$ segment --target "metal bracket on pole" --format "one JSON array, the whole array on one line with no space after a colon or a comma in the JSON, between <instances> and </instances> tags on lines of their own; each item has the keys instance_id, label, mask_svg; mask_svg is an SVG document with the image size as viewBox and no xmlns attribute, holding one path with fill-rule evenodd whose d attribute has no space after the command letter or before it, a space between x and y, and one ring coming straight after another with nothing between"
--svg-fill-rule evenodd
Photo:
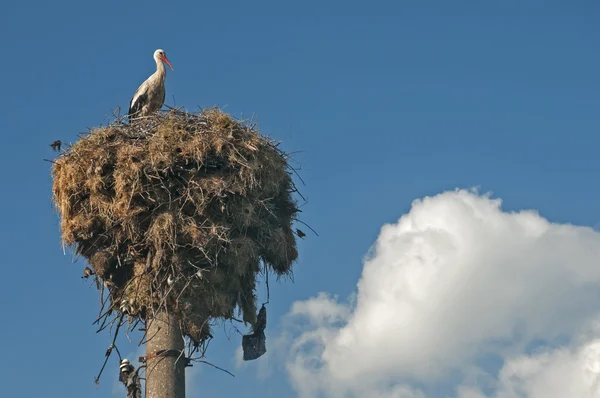
<instances>
[{"instance_id":1,"label":"metal bracket on pole","mask_svg":"<svg viewBox=\"0 0 600 398\"><path fill-rule=\"evenodd\" d=\"M138 360L141 363L146 363L147 361L160 356L165 357L178 357L182 356L182 358L186 367L192 367L190 358L183 356L180 350L169 349L171 350L159 350L151 353L145 356L140 356Z\"/></svg>"}]
</instances>

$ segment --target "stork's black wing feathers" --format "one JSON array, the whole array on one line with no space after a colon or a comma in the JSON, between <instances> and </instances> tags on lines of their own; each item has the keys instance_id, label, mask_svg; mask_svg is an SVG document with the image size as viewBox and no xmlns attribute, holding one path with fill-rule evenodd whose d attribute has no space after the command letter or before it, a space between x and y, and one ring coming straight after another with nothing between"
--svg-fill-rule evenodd
<instances>
[{"instance_id":1,"label":"stork's black wing feathers","mask_svg":"<svg viewBox=\"0 0 600 398\"><path fill-rule=\"evenodd\" d=\"M144 93L136 97L131 101L128 113L129 118L130 118L140 111L143 105L147 100L147 93Z\"/></svg>"}]
</instances>

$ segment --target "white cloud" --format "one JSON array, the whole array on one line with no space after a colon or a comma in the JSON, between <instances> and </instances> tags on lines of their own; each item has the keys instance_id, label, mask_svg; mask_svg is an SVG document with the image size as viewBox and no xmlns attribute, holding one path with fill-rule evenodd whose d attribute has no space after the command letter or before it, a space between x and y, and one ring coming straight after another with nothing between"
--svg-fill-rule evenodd
<instances>
[{"instance_id":1,"label":"white cloud","mask_svg":"<svg viewBox=\"0 0 600 398\"><path fill-rule=\"evenodd\" d=\"M457 398L485 398L485 395L483 393L479 388L470 386L461 386L457 388Z\"/></svg>"},{"instance_id":2,"label":"white cloud","mask_svg":"<svg viewBox=\"0 0 600 398\"><path fill-rule=\"evenodd\" d=\"M458 190L415 201L410 211L394 224L385 225L365 262L355 301L344 303L323 293L312 299L294 304L290 313L285 336L288 340L287 371L301 397L327 396L332 397L420 397L423 391L408 386L424 386L447 381L448 375L476 367L477 359L493 354L506 358L513 358L524 353L525 348L536 341L554 342L577 334L598 311L596 303L600 285L600 234L590 228L551 223L533 211L503 212L500 200L464 190ZM452 393L461 398L479 398L485 396L478 386L463 386ZM534 376L543 378L561 358L556 350L548 364L540 362L540 373ZM503 378L511 361L505 363L497 388L499 394L509 385ZM534 356L530 360L542 361L542 357ZM576 372L577 365L568 368Z\"/></svg>"},{"instance_id":3,"label":"white cloud","mask_svg":"<svg viewBox=\"0 0 600 398\"><path fill-rule=\"evenodd\" d=\"M567 348L560 348L530 356L521 356L507 361L499 376L499 389L494 398L537 398L560 397L595 398L600 396L600 338L587 343L575 349Z\"/></svg>"}]
</instances>

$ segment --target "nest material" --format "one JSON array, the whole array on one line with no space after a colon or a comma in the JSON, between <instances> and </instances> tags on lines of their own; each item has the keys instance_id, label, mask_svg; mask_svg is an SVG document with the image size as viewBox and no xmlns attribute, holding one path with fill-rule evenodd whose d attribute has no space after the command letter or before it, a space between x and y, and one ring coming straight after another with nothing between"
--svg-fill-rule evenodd
<instances>
[{"instance_id":1,"label":"nest material","mask_svg":"<svg viewBox=\"0 0 600 398\"><path fill-rule=\"evenodd\" d=\"M209 322L215 318L232 319L237 307L243 315L243 320L253 325L256 321L256 298L254 293L258 274L270 268L278 275L288 274L298 255L292 225L298 210L293 195L294 189L285 154L270 140L260 135L253 127L238 121L215 108L194 114L174 110L158 114L130 125L119 123L90 131L58 158L53 167L53 199L61 218L62 239L88 261L101 285L109 289L112 309L144 321L162 307L178 316L182 330L196 344L210 335Z\"/></svg>"}]
</instances>

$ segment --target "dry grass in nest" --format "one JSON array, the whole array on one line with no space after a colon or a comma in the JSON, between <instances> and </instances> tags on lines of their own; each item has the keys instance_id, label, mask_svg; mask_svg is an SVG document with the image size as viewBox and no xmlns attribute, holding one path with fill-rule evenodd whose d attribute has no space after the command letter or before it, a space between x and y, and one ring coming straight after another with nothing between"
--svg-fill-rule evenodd
<instances>
[{"instance_id":1,"label":"dry grass in nest","mask_svg":"<svg viewBox=\"0 0 600 398\"><path fill-rule=\"evenodd\" d=\"M201 342L209 333L210 319L232 319L236 308L242 310L244 322L254 323L256 315L255 285L258 274L269 268L278 275L288 274L298 254L292 228L298 209L293 196L295 190L290 174L286 155L271 141L247 125L216 109L211 109L195 114L174 110L152 116L131 125L118 122L106 127L93 130L62 154L53 165L53 199L60 215L63 241L88 260L102 289L106 286L110 294L110 308L144 322L162 307L177 315L184 333L195 343Z\"/></svg>"}]
</instances>

